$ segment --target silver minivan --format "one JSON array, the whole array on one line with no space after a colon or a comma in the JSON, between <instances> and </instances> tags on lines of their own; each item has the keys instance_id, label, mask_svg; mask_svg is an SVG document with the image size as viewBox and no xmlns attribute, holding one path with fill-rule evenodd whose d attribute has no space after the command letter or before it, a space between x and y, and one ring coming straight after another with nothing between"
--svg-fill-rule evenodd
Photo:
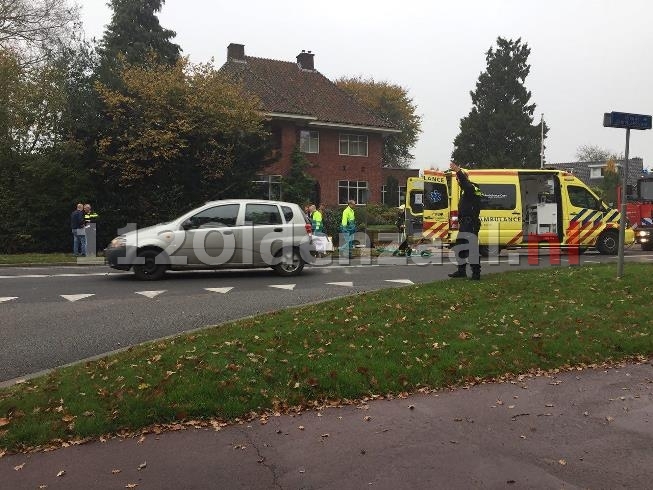
<instances>
[{"instance_id":1,"label":"silver minivan","mask_svg":"<svg viewBox=\"0 0 653 490\"><path fill-rule=\"evenodd\" d=\"M244 199L234 199L208 202L170 222L127 232L113 239L105 251L105 261L110 267L120 270L133 270L137 278L144 280L158 280L169 270L217 269L224 268L255 268L272 267L277 274L284 276L293 276L301 273L305 264L312 261L311 249L312 231L309 220L297 204L277 201Z\"/></svg>"}]
</instances>

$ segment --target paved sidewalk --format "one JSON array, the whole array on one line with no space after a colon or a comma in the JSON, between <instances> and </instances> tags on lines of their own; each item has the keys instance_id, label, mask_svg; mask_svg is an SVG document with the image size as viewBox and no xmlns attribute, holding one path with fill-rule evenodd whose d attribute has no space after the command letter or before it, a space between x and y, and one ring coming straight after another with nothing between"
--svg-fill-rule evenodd
<instances>
[{"instance_id":1,"label":"paved sidewalk","mask_svg":"<svg viewBox=\"0 0 653 490\"><path fill-rule=\"evenodd\" d=\"M61 449L52 452L6 456L0 459L0 487L8 489L241 489L432 489L436 488L585 489L650 488L653 475L653 367L646 363L615 368L577 371L432 394L420 394L401 399L373 401L357 407L331 408L294 415L269 418L268 424L254 423L214 429L192 429L123 440L117 439Z\"/></svg>"}]
</instances>

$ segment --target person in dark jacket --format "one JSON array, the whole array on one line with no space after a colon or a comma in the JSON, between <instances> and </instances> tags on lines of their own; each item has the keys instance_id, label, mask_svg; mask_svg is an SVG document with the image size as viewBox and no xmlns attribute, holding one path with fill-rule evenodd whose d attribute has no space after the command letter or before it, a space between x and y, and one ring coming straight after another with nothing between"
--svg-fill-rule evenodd
<instances>
[{"instance_id":1,"label":"person in dark jacket","mask_svg":"<svg viewBox=\"0 0 653 490\"><path fill-rule=\"evenodd\" d=\"M86 252L86 240L84 224L84 216L83 205L82 203L78 203L75 210L71 214L71 229L73 236L73 256L85 256Z\"/></svg>"},{"instance_id":2,"label":"person in dark jacket","mask_svg":"<svg viewBox=\"0 0 653 490\"><path fill-rule=\"evenodd\" d=\"M447 275L453 278L460 278L467 277L466 270L467 261L471 267L473 280L479 280L481 270L478 237L481 223L479 219L482 193L479 186L470 181L466 171L452 161L450 168L455 174L462 192L459 202L458 211L459 230L454 248L456 253L457 271Z\"/></svg>"}]
</instances>

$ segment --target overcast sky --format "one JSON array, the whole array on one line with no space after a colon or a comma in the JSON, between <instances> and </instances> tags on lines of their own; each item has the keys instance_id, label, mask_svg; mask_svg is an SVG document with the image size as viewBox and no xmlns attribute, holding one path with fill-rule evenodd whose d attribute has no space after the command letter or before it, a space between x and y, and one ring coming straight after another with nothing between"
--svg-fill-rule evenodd
<instances>
[{"instance_id":1,"label":"overcast sky","mask_svg":"<svg viewBox=\"0 0 653 490\"><path fill-rule=\"evenodd\" d=\"M625 150L625 129L602 128L603 112L617 111L653 115L653 2L649 0L510 0L444 1L332 0L321 2L304 2L285 0L167 0L159 16L161 25L178 33L175 41L193 62L205 62L213 58L218 68L225 62L228 43L244 44L246 55L294 62L301 49L315 53L315 68L331 80L344 76L361 76L402 85L413 99L423 120L422 132L414 151L416 168L447 167L461 120L471 109L470 91L474 89L480 73L486 69L485 54L499 36L515 39L520 37L531 47L531 72L525 83L536 106L536 123L542 112L550 131L545 141L547 162L573 161L580 145L593 145L622 154ZM79 0L86 36L100 38L112 15L106 0ZM643 157L645 167L653 168L653 130L631 131L630 157Z\"/></svg>"}]
</instances>

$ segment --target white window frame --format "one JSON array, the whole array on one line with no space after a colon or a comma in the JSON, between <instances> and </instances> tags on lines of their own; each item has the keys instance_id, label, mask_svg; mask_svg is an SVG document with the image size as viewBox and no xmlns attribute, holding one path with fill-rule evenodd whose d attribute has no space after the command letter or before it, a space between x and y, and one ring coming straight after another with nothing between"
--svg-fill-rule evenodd
<instances>
[{"instance_id":1,"label":"white window frame","mask_svg":"<svg viewBox=\"0 0 653 490\"><path fill-rule=\"evenodd\" d=\"M269 200L280 200L282 197L282 175L257 175L253 183L261 186L265 194L264 197ZM273 189L276 188L277 192L273 194Z\"/></svg>"},{"instance_id":2,"label":"white window frame","mask_svg":"<svg viewBox=\"0 0 653 490\"><path fill-rule=\"evenodd\" d=\"M348 156L353 156L368 157L368 151L369 143L367 135L344 133L340 133L339 138L339 155Z\"/></svg>"},{"instance_id":3,"label":"white window frame","mask_svg":"<svg viewBox=\"0 0 653 490\"><path fill-rule=\"evenodd\" d=\"M340 180L338 183L338 199L340 205L347 205L349 200L354 199L358 205L362 205L367 204L367 197L369 193L369 185L368 181L360 181ZM341 189L346 189L347 196L344 202L341 202Z\"/></svg>"},{"instance_id":4,"label":"white window frame","mask_svg":"<svg viewBox=\"0 0 653 490\"><path fill-rule=\"evenodd\" d=\"M404 186L398 185L398 202L396 206L400 206L401 204L405 204L406 200L407 187L405 184ZM388 192L387 185L383 185L381 189L382 199L382 204L392 206L396 205L387 202L386 196Z\"/></svg>"},{"instance_id":5,"label":"white window frame","mask_svg":"<svg viewBox=\"0 0 653 490\"><path fill-rule=\"evenodd\" d=\"M319 131L307 130L300 130L300 152L306 153L319 154Z\"/></svg>"},{"instance_id":6,"label":"white window frame","mask_svg":"<svg viewBox=\"0 0 653 490\"><path fill-rule=\"evenodd\" d=\"M594 180L595 179L600 179L604 178L604 176L605 166L591 166L589 167L590 173L589 178Z\"/></svg>"}]
</instances>

